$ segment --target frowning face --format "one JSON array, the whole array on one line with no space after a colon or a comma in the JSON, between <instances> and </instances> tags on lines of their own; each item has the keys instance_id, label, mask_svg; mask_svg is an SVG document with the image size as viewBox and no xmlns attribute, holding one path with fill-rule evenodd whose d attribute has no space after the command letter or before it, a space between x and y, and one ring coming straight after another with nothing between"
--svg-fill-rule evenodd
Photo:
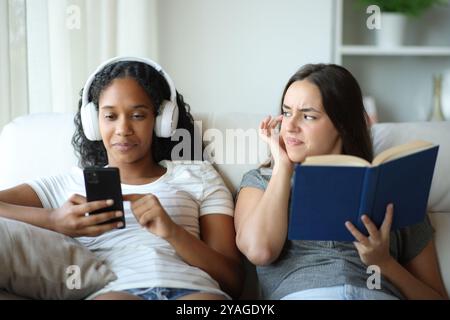
<instances>
[{"instance_id":1,"label":"frowning face","mask_svg":"<svg viewBox=\"0 0 450 320\"><path fill-rule=\"evenodd\" d=\"M282 110L283 116L280 133L286 148L287 153L292 162L299 163L301 162L308 156L330 154L338 154L342 152L342 141L336 129L324 109L322 102L322 97L319 88L314 84L306 80L302 80L293 82L286 92L283 102Z\"/></svg>"}]
</instances>

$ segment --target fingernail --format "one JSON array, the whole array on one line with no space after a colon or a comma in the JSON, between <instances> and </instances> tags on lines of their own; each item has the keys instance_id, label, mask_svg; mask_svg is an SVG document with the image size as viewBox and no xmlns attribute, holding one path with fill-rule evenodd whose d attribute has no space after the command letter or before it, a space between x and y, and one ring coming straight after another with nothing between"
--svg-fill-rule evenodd
<instances>
[{"instance_id":1,"label":"fingernail","mask_svg":"<svg viewBox=\"0 0 450 320\"><path fill-rule=\"evenodd\" d=\"M121 217L123 215L121 211L117 211L115 215L117 217Z\"/></svg>"},{"instance_id":2,"label":"fingernail","mask_svg":"<svg viewBox=\"0 0 450 320\"><path fill-rule=\"evenodd\" d=\"M122 226L124 225L123 222L119 222L117 225L118 228L124 227Z\"/></svg>"},{"instance_id":3,"label":"fingernail","mask_svg":"<svg viewBox=\"0 0 450 320\"><path fill-rule=\"evenodd\" d=\"M107 205L113 205L114 204L114 200L110 199L109 198L106 202Z\"/></svg>"}]
</instances>

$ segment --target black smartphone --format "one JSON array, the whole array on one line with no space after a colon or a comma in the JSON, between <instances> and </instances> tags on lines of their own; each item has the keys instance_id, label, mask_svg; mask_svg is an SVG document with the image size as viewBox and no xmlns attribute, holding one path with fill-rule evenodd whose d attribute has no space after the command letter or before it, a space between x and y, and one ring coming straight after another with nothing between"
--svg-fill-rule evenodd
<instances>
[{"instance_id":1,"label":"black smartphone","mask_svg":"<svg viewBox=\"0 0 450 320\"><path fill-rule=\"evenodd\" d=\"M96 214L111 211L120 211L124 213L123 206L123 200L120 179L119 169L112 167L105 168L101 167L89 167L84 169L84 176L86 192L86 197L88 202L100 200L114 199L114 205L91 212L89 214ZM102 223L102 224L114 222L122 222L123 226L119 229L125 228L125 217L123 216Z\"/></svg>"}]
</instances>

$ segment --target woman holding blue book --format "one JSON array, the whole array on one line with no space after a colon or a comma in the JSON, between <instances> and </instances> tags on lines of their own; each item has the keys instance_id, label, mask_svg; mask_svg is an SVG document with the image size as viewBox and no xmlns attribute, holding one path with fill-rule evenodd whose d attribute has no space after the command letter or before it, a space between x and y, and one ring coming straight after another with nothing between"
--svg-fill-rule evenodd
<instances>
[{"instance_id":1,"label":"woman holding blue book","mask_svg":"<svg viewBox=\"0 0 450 320\"><path fill-rule=\"evenodd\" d=\"M362 216L362 222L368 232L367 237L348 221L345 226L356 240L352 242L287 240L291 184L294 164L303 162L307 156L342 154L357 156L371 162L373 157L372 145L360 88L354 77L345 68L330 64L310 64L303 67L289 79L282 96L281 115L264 119L260 125L260 137L270 146L272 157L270 163L245 174L239 188L235 214L236 238L238 247L249 260L256 265L263 298L272 299L439 299L447 297L438 266L433 239L433 229L427 218L421 223L395 231L391 231L392 218L395 213L393 203L387 206L384 221L379 229L367 216Z\"/></svg>"}]
</instances>

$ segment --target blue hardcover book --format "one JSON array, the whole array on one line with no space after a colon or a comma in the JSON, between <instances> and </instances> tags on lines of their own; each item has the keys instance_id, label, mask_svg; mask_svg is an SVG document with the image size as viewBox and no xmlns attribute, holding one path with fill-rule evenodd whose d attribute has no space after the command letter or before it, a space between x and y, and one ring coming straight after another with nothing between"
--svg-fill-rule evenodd
<instances>
[{"instance_id":1,"label":"blue hardcover book","mask_svg":"<svg viewBox=\"0 0 450 320\"><path fill-rule=\"evenodd\" d=\"M297 240L356 241L352 235L345 226L345 221L351 221L362 233L369 235L361 220L362 214L367 214L379 228L382 224L388 203L394 203L394 212L392 230L422 222L425 217L430 189L439 146L423 141L417 141L406 144L391 148L381 153L370 163L361 158L344 155L330 155L309 157L301 164L296 166L293 181L293 185L291 197L288 239Z\"/></svg>"}]
</instances>

